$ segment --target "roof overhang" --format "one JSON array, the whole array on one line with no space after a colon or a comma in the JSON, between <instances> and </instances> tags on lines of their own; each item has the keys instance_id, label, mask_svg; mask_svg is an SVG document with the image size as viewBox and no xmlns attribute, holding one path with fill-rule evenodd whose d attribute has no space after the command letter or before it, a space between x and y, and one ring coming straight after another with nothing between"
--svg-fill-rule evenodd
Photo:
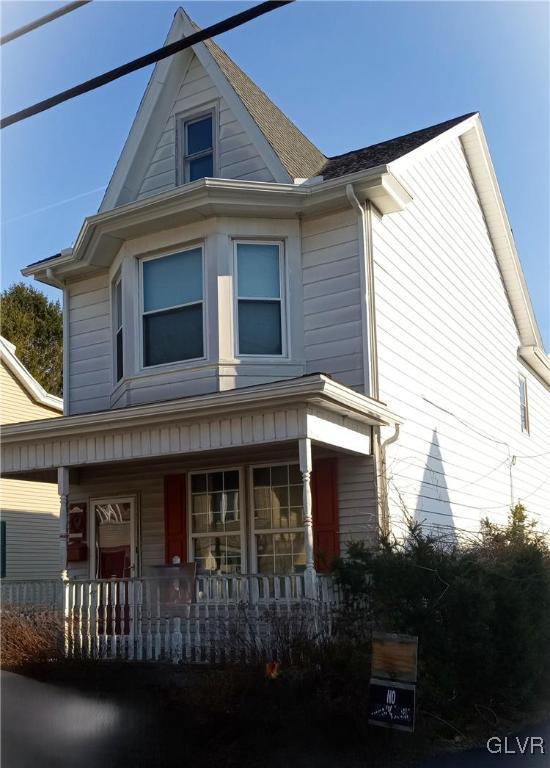
<instances>
[{"instance_id":1,"label":"roof overhang","mask_svg":"<svg viewBox=\"0 0 550 768\"><path fill-rule=\"evenodd\" d=\"M282 442L304 438L352 452L366 454L371 452L371 426L396 425L401 420L382 403L352 390L320 374L312 374L301 378L153 404L95 413L7 425L3 426L1 450L3 473L7 476L50 471L59 466L75 467L93 464L149 458Z\"/></svg>"},{"instance_id":2,"label":"roof overhang","mask_svg":"<svg viewBox=\"0 0 550 768\"><path fill-rule=\"evenodd\" d=\"M360 201L370 200L382 214L403 210L406 204L412 199L409 193L384 165L379 167L341 177L330 181L301 185L206 178L158 195L86 218L73 248L64 251L53 259L32 264L21 271L24 276L33 276L41 282L59 287L59 283L76 276L103 269L111 264L123 243L127 240L217 216L230 216L264 218L293 218L300 215L314 215L347 207L346 186L351 182Z\"/></svg>"},{"instance_id":3,"label":"roof overhang","mask_svg":"<svg viewBox=\"0 0 550 768\"><path fill-rule=\"evenodd\" d=\"M0 336L0 358L22 387L37 404L44 406L58 412L63 412L63 403L62 399L48 393L43 388L23 365L17 357L15 353L16 347L7 340Z\"/></svg>"},{"instance_id":4,"label":"roof overhang","mask_svg":"<svg viewBox=\"0 0 550 768\"><path fill-rule=\"evenodd\" d=\"M388 165L388 169L398 178L401 170L409 161L430 153L443 144L458 138L462 145L485 219L490 238L513 314L519 337L519 354L522 360L550 386L550 359L545 351L518 253L479 114L477 113Z\"/></svg>"}]
</instances>

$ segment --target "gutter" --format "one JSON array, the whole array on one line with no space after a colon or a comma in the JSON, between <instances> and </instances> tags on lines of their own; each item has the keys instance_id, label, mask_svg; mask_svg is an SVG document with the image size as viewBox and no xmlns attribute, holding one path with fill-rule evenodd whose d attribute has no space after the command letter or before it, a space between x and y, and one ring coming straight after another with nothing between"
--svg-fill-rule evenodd
<instances>
[{"instance_id":1,"label":"gutter","mask_svg":"<svg viewBox=\"0 0 550 768\"><path fill-rule=\"evenodd\" d=\"M364 390L367 396L377 399L379 394L377 341L376 330L375 301L374 270L372 239L372 204L368 200L363 206L358 200L352 183L346 185L346 196L350 204L358 213L358 233L360 266L362 334L363 356Z\"/></svg>"},{"instance_id":2,"label":"gutter","mask_svg":"<svg viewBox=\"0 0 550 768\"><path fill-rule=\"evenodd\" d=\"M384 164L367 170L309 185L207 178L183 185L172 190L93 215L85 219L73 248L64 250L59 256L49 262L36 262L22 269L22 275L35 277L47 283L47 268L74 268L78 262L86 265L93 263L94 253L101 253L104 267L106 253L119 247L123 240L135 237L135 226L169 217L172 222L179 216L181 225L187 212L198 213L203 208L203 216L219 215L220 210L227 208L222 215L232 215L236 201L243 207L250 207L260 218L269 208L271 214L276 212L277 218L294 217L300 213L314 214L318 212L346 206L346 185L351 183L367 197L371 198L382 214L402 210L412 197Z\"/></svg>"},{"instance_id":3,"label":"gutter","mask_svg":"<svg viewBox=\"0 0 550 768\"><path fill-rule=\"evenodd\" d=\"M523 362L542 379L547 386L550 386L550 358L540 346L536 345L525 345L518 348L518 353Z\"/></svg>"}]
</instances>

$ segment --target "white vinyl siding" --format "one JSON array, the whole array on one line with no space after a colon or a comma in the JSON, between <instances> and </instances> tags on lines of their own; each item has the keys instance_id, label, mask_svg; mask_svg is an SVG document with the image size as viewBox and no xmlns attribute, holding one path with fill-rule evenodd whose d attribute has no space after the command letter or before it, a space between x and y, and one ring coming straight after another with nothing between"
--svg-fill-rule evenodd
<instances>
[{"instance_id":1,"label":"white vinyl siding","mask_svg":"<svg viewBox=\"0 0 550 768\"><path fill-rule=\"evenodd\" d=\"M363 391L363 371L360 278L357 233L357 213L350 209L318 218L304 220L302 227L302 255L304 294L304 349L307 372L325 372L333 375L338 381L359 391Z\"/></svg>"},{"instance_id":2,"label":"white vinyl siding","mask_svg":"<svg viewBox=\"0 0 550 768\"><path fill-rule=\"evenodd\" d=\"M137 199L140 199L174 189L176 185L176 116L197 109L216 101L220 107L216 110L218 139L217 154L217 165L220 178L234 178L261 181L273 181L273 176L246 133L218 92L211 79L196 57L194 56L172 107L170 114L144 178Z\"/></svg>"},{"instance_id":3,"label":"white vinyl siding","mask_svg":"<svg viewBox=\"0 0 550 768\"><path fill-rule=\"evenodd\" d=\"M403 529L402 504L420 521L458 531L477 530L480 518L487 515L497 522L504 522L511 502L519 499L548 529L550 502L550 401L544 387L526 367L522 371L529 383L531 437L522 432L518 410L518 335L460 140L455 140L416 160L394 164L394 172L415 198L405 211L374 221L374 245L380 385L380 397L405 419L398 442L388 447L388 467L390 510L396 529Z\"/></svg>"},{"instance_id":4,"label":"white vinyl siding","mask_svg":"<svg viewBox=\"0 0 550 768\"><path fill-rule=\"evenodd\" d=\"M68 306L69 318L69 380L68 384L70 413L75 414L107 409L111 406L109 398L113 385L113 362L112 325L110 313L110 282L107 272L100 275L83 279L68 286L69 302Z\"/></svg>"}]
</instances>

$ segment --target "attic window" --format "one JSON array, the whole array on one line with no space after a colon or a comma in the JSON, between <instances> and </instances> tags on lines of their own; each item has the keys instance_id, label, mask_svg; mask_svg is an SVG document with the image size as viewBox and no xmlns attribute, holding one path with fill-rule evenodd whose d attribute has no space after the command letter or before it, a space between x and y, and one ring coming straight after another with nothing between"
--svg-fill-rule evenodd
<instances>
[{"instance_id":1,"label":"attic window","mask_svg":"<svg viewBox=\"0 0 550 768\"><path fill-rule=\"evenodd\" d=\"M213 112L209 112L183 121L183 174L184 182L190 182L214 175L214 135Z\"/></svg>"},{"instance_id":2,"label":"attic window","mask_svg":"<svg viewBox=\"0 0 550 768\"><path fill-rule=\"evenodd\" d=\"M519 377L520 411L521 425L522 432L529 433L529 416L527 392L527 382L525 377L519 374Z\"/></svg>"}]
</instances>

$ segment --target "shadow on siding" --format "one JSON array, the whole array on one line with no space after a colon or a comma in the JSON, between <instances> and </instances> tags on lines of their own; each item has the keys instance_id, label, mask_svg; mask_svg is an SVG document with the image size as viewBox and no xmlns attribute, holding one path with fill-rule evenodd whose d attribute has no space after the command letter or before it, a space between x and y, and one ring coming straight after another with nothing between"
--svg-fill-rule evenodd
<instances>
[{"instance_id":1,"label":"shadow on siding","mask_svg":"<svg viewBox=\"0 0 550 768\"><path fill-rule=\"evenodd\" d=\"M57 578L60 572L59 559L59 517L49 513L18 510L2 509L0 513L0 518L5 524L5 570L1 570L6 579L48 579Z\"/></svg>"},{"instance_id":2,"label":"shadow on siding","mask_svg":"<svg viewBox=\"0 0 550 768\"><path fill-rule=\"evenodd\" d=\"M444 462L436 428L434 429L418 495L415 513L415 520L423 525L426 531L441 538L442 537L450 543L456 542L456 531L446 478Z\"/></svg>"}]
</instances>

